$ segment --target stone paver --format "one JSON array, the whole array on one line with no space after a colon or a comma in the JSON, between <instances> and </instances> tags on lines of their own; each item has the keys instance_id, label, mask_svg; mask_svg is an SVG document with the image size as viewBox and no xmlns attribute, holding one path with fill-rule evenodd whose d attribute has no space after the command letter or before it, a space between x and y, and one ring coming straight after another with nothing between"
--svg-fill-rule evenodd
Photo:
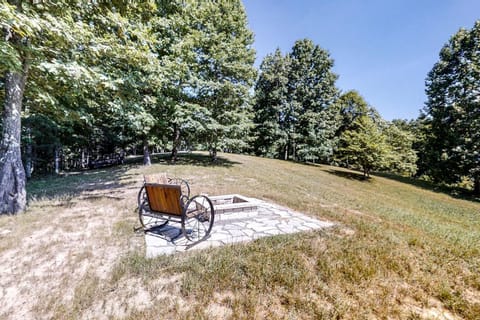
<instances>
[{"instance_id":1,"label":"stone paver","mask_svg":"<svg viewBox=\"0 0 480 320\"><path fill-rule=\"evenodd\" d=\"M257 206L256 212L236 212L227 219L222 219L222 214L214 216L216 219L211 233L208 239L188 249L193 250L224 245L239 242L245 242L254 240L263 237L325 228L333 226L332 222L318 220L283 207L253 198L249 198L249 201L254 202ZM180 224L173 223L145 234L146 246L146 257L153 257L164 254L171 254L187 250L188 241L182 235Z\"/></svg>"}]
</instances>

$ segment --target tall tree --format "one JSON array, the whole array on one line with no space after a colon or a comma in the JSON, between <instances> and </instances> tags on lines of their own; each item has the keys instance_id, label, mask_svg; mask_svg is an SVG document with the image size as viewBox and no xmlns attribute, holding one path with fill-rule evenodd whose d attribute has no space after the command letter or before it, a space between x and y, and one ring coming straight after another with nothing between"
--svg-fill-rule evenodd
<instances>
[{"instance_id":1,"label":"tall tree","mask_svg":"<svg viewBox=\"0 0 480 320\"><path fill-rule=\"evenodd\" d=\"M164 80L161 86L156 110L151 110L150 115L155 115L157 122L168 126L156 131L167 135L171 141L172 159L175 160L180 146L200 142L210 147L213 155L218 147L231 149L240 148L245 143L243 138L249 126L249 89L253 83L255 72L253 66L254 52L251 46L253 39L252 33L247 28L245 11L240 1L221 1L176 0L161 2L158 6L157 17L150 22L155 36L159 41L153 47L163 69L162 73Z\"/></svg>"},{"instance_id":2,"label":"tall tree","mask_svg":"<svg viewBox=\"0 0 480 320\"><path fill-rule=\"evenodd\" d=\"M287 92L289 60L281 54L278 48L274 53L266 56L260 66L260 73L255 88L254 120L255 126L253 131L255 138L253 143L256 154L270 157L287 159L288 150L287 135L291 126L291 120L288 116Z\"/></svg>"},{"instance_id":3,"label":"tall tree","mask_svg":"<svg viewBox=\"0 0 480 320\"><path fill-rule=\"evenodd\" d=\"M338 96L338 89L334 86L337 76L332 72L333 62L327 51L316 45L311 40L305 39L296 41L290 53L283 57L278 49L273 55L266 57L262 63L260 76L256 86L256 105L255 109L256 135L256 151L268 155L272 153L272 148L278 152L277 157L284 159L292 159L305 161L318 159L327 161L333 152L337 119L333 105Z\"/></svg>"},{"instance_id":4,"label":"tall tree","mask_svg":"<svg viewBox=\"0 0 480 320\"><path fill-rule=\"evenodd\" d=\"M245 9L240 0L221 0L217 1L187 1L187 8L191 7L195 29L191 32L196 35L194 45L195 58L199 64L191 72L192 91L199 106L196 118L201 120L204 125L204 138L211 152L212 157L215 161L218 149L237 149L245 146L243 139L251 127L251 119L247 116L251 111L249 90L253 84L256 74L253 65L255 58L255 52L252 47L253 39L253 33L248 29Z\"/></svg>"},{"instance_id":5,"label":"tall tree","mask_svg":"<svg viewBox=\"0 0 480 320\"><path fill-rule=\"evenodd\" d=\"M23 97L29 69L31 63L30 56L30 37L35 31L35 20L30 20L31 13L21 0L10 0L1 4L0 15L2 23L2 39L0 43L0 70L3 74L5 91L2 119L2 135L0 143L0 214L8 213L12 214L24 211L26 205L25 172L21 158L20 144L21 140L21 118Z\"/></svg>"},{"instance_id":6,"label":"tall tree","mask_svg":"<svg viewBox=\"0 0 480 320\"><path fill-rule=\"evenodd\" d=\"M480 70L480 20L474 24L472 30L460 29L440 51L439 60L428 74L426 82L426 91L428 99L424 109L424 118L430 131L427 137L426 151L429 170L429 174L438 181L456 182L466 175L474 181L474 191L478 196L480 192Z\"/></svg>"},{"instance_id":7,"label":"tall tree","mask_svg":"<svg viewBox=\"0 0 480 320\"><path fill-rule=\"evenodd\" d=\"M99 109L103 111L106 116L101 117L101 121L96 127L107 127L105 131L117 136L121 135L127 140L140 140L143 145L144 165L151 165L150 152L150 145L166 127L166 121L162 117L162 113L166 99L163 89L168 68L163 67L159 48L163 48L163 34L157 34L153 26L168 13L164 13L165 8L157 5L155 1L129 2L121 6L116 4L103 6L97 20L98 28L96 36L101 44L108 46L109 50L105 51L94 64L100 64L101 73L106 77L108 86L104 90L104 101L97 101Z\"/></svg>"},{"instance_id":8,"label":"tall tree","mask_svg":"<svg viewBox=\"0 0 480 320\"><path fill-rule=\"evenodd\" d=\"M83 2L76 4L75 27L70 30L70 42L63 46L62 54L44 59L33 69L29 89L36 91L26 95L27 108L25 113L29 118L48 115L59 128L59 142L64 148L85 149L100 153L112 153L120 147L124 148L128 144L141 142L145 144L145 162L149 163L148 145L156 128L162 124L158 119L157 105L161 99L160 90L164 77L157 55L151 50L160 40L153 36L149 26L158 11L154 1L144 1L140 3L106 2L93 3Z\"/></svg>"},{"instance_id":9,"label":"tall tree","mask_svg":"<svg viewBox=\"0 0 480 320\"><path fill-rule=\"evenodd\" d=\"M164 81L160 91L163 99L159 99L159 119L166 123L163 131L171 142L171 160L176 161L179 148L183 141L195 139L205 132L205 127L203 114L207 110L198 103L198 89L197 91L199 62L197 44L201 42L198 30L200 22L199 13L199 7L203 4L196 1L174 0L159 6L157 17L153 21L153 26L155 37L160 40L155 47L155 51L163 67Z\"/></svg>"},{"instance_id":10,"label":"tall tree","mask_svg":"<svg viewBox=\"0 0 480 320\"><path fill-rule=\"evenodd\" d=\"M151 66L148 62L150 52L148 42L140 33L138 26L129 29L124 27L127 23L120 14L130 14L134 11L137 16L149 11L151 2L143 2L134 6L122 1L108 2L59 1L55 2L43 1L18 1L1 2L0 11L3 36L0 45L0 70L4 76L5 92L2 125L2 141L0 145L0 213L15 213L23 211L26 203L25 174L21 160L20 148L21 114L25 111L26 116L44 116L63 132L66 139L77 134L84 128L92 127L93 131L97 131L100 126L95 122L98 115L102 119L113 110L125 110L114 114L133 115L138 119L138 108L124 108L129 105L134 106L141 105L138 101L149 101L148 97L143 96L128 104L117 104L125 96L117 90L120 84L149 82L144 78L132 80L132 75L140 73L137 69L132 72L125 72L126 76L116 77L120 72L118 68L114 77L108 67L115 64L113 57L125 57L124 62L128 60L131 65L124 70L131 71L132 61L139 65ZM25 102L26 110L22 110L22 102ZM120 120L116 123L126 123Z\"/></svg>"},{"instance_id":11,"label":"tall tree","mask_svg":"<svg viewBox=\"0 0 480 320\"><path fill-rule=\"evenodd\" d=\"M333 62L328 52L308 39L296 41L289 56L291 60L289 71L288 96L288 102L290 106L290 116L296 121L290 137L294 159L305 160L312 158L325 158L331 155L332 147L330 143L334 130L329 121L324 121L328 117L327 110L334 102L338 96L338 90L334 84L338 77L332 72Z\"/></svg>"}]
</instances>

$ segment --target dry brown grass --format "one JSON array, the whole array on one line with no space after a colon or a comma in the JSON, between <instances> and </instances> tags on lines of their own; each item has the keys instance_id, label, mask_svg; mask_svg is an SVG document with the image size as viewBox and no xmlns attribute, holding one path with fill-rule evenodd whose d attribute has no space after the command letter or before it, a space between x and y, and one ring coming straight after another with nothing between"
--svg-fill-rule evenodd
<instances>
[{"instance_id":1,"label":"dry brown grass","mask_svg":"<svg viewBox=\"0 0 480 320\"><path fill-rule=\"evenodd\" d=\"M107 319L111 318L148 319L166 318L197 319L477 319L480 312L480 204L391 179L376 177L369 181L359 180L354 172L326 166L314 166L236 155L224 155L218 165L211 165L203 155L192 155L174 166L162 160L149 168L135 166L86 172L82 174L36 180L29 184L31 199L28 213L14 217L0 217L1 319ZM136 224L136 193L141 184L142 174L161 171L190 180L193 193L204 192L210 194L238 193L279 203L313 216L336 221L337 227L329 230L260 239L256 242L145 260L143 236L132 232Z\"/></svg>"},{"instance_id":2,"label":"dry brown grass","mask_svg":"<svg viewBox=\"0 0 480 320\"><path fill-rule=\"evenodd\" d=\"M63 190L56 195L48 195L37 200L30 201L28 213L14 217L2 217L0 223L2 231L0 268L3 272L0 280L3 294L0 318L24 319L49 318L63 318L62 314L72 314L85 306L90 296L96 300L97 295L93 288L101 281L108 278L112 267L120 256L143 245L141 239L132 235L131 227L135 222L133 211L135 206L130 200L135 197L137 188L122 187L117 189L106 187L110 183L86 181L84 187L81 183L75 191L68 177L54 179L48 179L49 185L40 188L48 192L49 186L56 187L63 186ZM113 194L120 194L121 198L111 200ZM80 296L82 301L76 303ZM67 196L63 191L71 193ZM42 191L33 190L38 193Z\"/></svg>"}]
</instances>

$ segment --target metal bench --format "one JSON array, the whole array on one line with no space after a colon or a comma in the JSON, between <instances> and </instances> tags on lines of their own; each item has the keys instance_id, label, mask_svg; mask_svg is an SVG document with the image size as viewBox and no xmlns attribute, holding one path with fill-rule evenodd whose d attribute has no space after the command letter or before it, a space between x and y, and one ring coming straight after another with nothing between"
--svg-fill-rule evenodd
<instances>
[{"instance_id":1,"label":"metal bench","mask_svg":"<svg viewBox=\"0 0 480 320\"><path fill-rule=\"evenodd\" d=\"M212 202L207 196L199 195L190 198L190 189L188 184L185 180L163 178L158 182L148 182L153 180L145 176L144 183L138 194L139 220L145 232L152 230L163 226L170 222L180 223L182 232L185 238L191 242L191 246L208 238L214 223L214 208Z\"/></svg>"}]
</instances>

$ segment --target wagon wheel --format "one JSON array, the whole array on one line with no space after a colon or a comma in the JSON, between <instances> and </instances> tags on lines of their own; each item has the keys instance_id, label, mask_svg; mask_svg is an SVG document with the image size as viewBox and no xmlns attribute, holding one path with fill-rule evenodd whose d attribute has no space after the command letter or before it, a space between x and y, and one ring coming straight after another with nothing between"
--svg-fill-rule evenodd
<instances>
[{"instance_id":1,"label":"wagon wheel","mask_svg":"<svg viewBox=\"0 0 480 320\"><path fill-rule=\"evenodd\" d=\"M182 213L182 232L187 239L193 242L199 242L206 239L210 234L214 221L214 208L210 199L205 196L198 195L188 201Z\"/></svg>"},{"instance_id":2,"label":"wagon wheel","mask_svg":"<svg viewBox=\"0 0 480 320\"><path fill-rule=\"evenodd\" d=\"M188 199L190 196L190 188L188 182L182 179L178 178L169 178L168 181L169 184L173 184L180 185L181 189L182 196L186 196Z\"/></svg>"},{"instance_id":3,"label":"wagon wheel","mask_svg":"<svg viewBox=\"0 0 480 320\"><path fill-rule=\"evenodd\" d=\"M165 225L170 221L166 218L164 218L153 213L151 211L149 207L147 199L146 201L145 199L139 207L139 220L145 231L146 230L151 229L156 227L160 227Z\"/></svg>"},{"instance_id":4,"label":"wagon wheel","mask_svg":"<svg viewBox=\"0 0 480 320\"><path fill-rule=\"evenodd\" d=\"M137 206L140 210L140 206L147 200L147 196L145 188L145 185L143 185L140 189L137 198Z\"/></svg>"}]
</instances>

